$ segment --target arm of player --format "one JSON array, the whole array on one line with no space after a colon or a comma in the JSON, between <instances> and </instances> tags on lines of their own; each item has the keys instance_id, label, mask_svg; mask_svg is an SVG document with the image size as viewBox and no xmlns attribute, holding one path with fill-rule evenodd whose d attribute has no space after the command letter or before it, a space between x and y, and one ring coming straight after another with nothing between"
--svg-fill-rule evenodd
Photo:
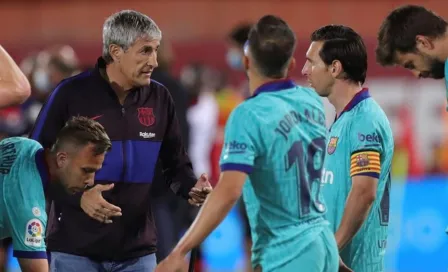
<instances>
[{"instance_id":1,"label":"arm of player","mask_svg":"<svg viewBox=\"0 0 448 272\"><path fill-rule=\"evenodd\" d=\"M347 199L342 219L338 229L335 235L339 250L343 249L353 238L361 227L369 213L376 196L378 181L381 171L381 166L380 155L382 151L382 141L379 132L375 129L376 125L373 121L361 122L357 123L350 128L351 133L350 138L350 149L351 153L350 162L350 174L352 181L352 186Z\"/></svg>"},{"instance_id":2,"label":"arm of player","mask_svg":"<svg viewBox=\"0 0 448 272\"><path fill-rule=\"evenodd\" d=\"M47 272L49 271L49 267L48 260L46 259L33 259L19 258L18 261L22 272Z\"/></svg>"},{"instance_id":3,"label":"arm of player","mask_svg":"<svg viewBox=\"0 0 448 272\"><path fill-rule=\"evenodd\" d=\"M237 201L241 194L243 186L247 176L245 173L237 171L228 171L221 174L219 182L212 193L208 197L196 218L188 230L167 258L162 261L157 267L155 271L180 271L181 267L183 267L186 254L201 243L223 220Z\"/></svg>"},{"instance_id":4,"label":"arm of player","mask_svg":"<svg viewBox=\"0 0 448 272\"><path fill-rule=\"evenodd\" d=\"M343 216L340 224L335 236L339 250L343 249L353 238L361 227L366 218L375 199L378 181L378 179L361 173L352 177L352 187L348 196L345 207Z\"/></svg>"},{"instance_id":5,"label":"arm of player","mask_svg":"<svg viewBox=\"0 0 448 272\"><path fill-rule=\"evenodd\" d=\"M48 264L45 237L47 222L47 216L45 212L45 199L41 191L32 187L27 190L22 190L20 194L15 197L15 202L5 201L5 206L8 211L9 224L12 241L13 251L13 257L17 258L21 267L21 271L26 272L48 272ZM30 181L35 182L39 184L43 182L44 175L36 172L27 171L20 174L20 184L26 184Z\"/></svg>"},{"instance_id":6,"label":"arm of player","mask_svg":"<svg viewBox=\"0 0 448 272\"><path fill-rule=\"evenodd\" d=\"M240 197L244 183L247 177L247 174L239 171L227 171L222 173L219 181L213 192L209 195L203 207L200 211L194 222L175 248L172 253L184 256L191 250L202 242L223 220Z\"/></svg>"},{"instance_id":7,"label":"arm of player","mask_svg":"<svg viewBox=\"0 0 448 272\"><path fill-rule=\"evenodd\" d=\"M30 84L28 80L14 61L4 48L0 44L0 108L14 105L22 103L27 100L31 93L31 89Z\"/></svg>"}]
</instances>

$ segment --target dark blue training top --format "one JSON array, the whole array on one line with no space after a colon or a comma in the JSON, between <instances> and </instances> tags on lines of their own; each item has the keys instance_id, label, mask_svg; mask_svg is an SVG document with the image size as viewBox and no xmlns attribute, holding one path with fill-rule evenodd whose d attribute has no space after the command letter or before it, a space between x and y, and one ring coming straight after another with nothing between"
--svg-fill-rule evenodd
<instances>
[{"instance_id":1,"label":"dark blue training top","mask_svg":"<svg viewBox=\"0 0 448 272\"><path fill-rule=\"evenodd\" d=\"M150 206L150 190L156 164L160 158L165 177L174 192L186 198L196 181L191 164L183 145L173 102L168 90L162 85L153 81L147 86L131 90L122 106L107 80L102 77L100 70L105 68L105 61L100 58L95 68L61 82L52 93L42 109L30 137L41 143L47 149L54 143L57 133L70 117L79 115L92 118L104 126L112 142L112 149L106 156L102 169L96 174L95 183L115 183L114 189L103 193L103 197L111 203L122 208L122 218L114 218L112 224L102 224L90 218L80 207L80 195L69 195L58 190L50 195L53 200L52 210L49 214L47 243L49 251L55 251L85 256L100 261L104 260L117 261L139 257L155 252L156 240L155 226Z\"/></svg>"}]
</instances>

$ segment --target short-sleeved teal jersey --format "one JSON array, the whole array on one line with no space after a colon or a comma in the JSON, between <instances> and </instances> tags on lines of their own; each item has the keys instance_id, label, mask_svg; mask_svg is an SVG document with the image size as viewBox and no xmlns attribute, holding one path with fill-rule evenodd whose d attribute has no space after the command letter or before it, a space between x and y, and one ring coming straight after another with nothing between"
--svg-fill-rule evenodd
<instances>
[{"instance_id":1,"label":"short-sleeved teal jersey","mask_svg":"<svg viewBox=\"0 0 448 272\"><path fill-rule=\"evenodd\" d=\"M14 256L18 258L46 258L46 248L44 239L47 219L45 208L45 203L44 186L48 178L48 172L44 162L44 155L42 146L37 142L30 139L18 137L4 139L0 143L0 238L12 237L13 242Z\"/></svg>"},{"instance_id":2,"label":"short-sleeved teal jersey","mask_svg":"<svg viewBox=\"0 0 448 272\"><path fill-rule=\"evenodd\" d=\"M224 144L220 162L222 171L239 171L247 173L248 177L243 190L243 197L247 211L253 239L252 258L253 267L261 264L263 271L281 271L282 266L299 257L302 251L329 225L323 218L325 208L320 200L319 191L325 148L326 137L325 116L322 101L313 89L297 86L290 80L267 83L256 90L254 96L242 103L232 112L226 125Z\"/></svg>"},{"instance_id":3,"label":"short-sleeved teal jersey","mask_svg":"<svg viewBox=\"0 0 448 272\"><path fill-rule=\"evenodd\" d=\"M369 94L368 90L364 89L357 94L331 126L327 146L322 180L323 186L322 190L327 208L326 217L335 233L341 222L344 212L346 201L352 186L352 177L358 175L365 175L378 178L377 195L369 214L361 228L350 243L342 250L341 257L348 266L358 272L379 272L384 271L383 264L383 259L386 247L389 218L389 201L391 164L394 148L394 142L391 127L386 115L380 107Z\"/></svg>"}]
</instances>

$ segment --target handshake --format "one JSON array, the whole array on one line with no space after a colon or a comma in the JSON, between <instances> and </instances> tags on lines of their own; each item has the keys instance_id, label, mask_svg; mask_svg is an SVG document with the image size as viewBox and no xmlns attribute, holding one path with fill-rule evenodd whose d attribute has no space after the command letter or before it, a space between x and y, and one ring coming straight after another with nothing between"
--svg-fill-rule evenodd
<instances>
[{"instance_id":1,"label":"handshake","mask_svg":"<svg viewBox=\"0 0 448 272\"><path fill-rule=\"evenodd\" d=\"M121 208L110 203L105 200L102 195L102 192L110 190L114 188L114 184L110 184L104 185L98 184L83 193L81 198L80 205L84 212L92 218L100 222L108 224L113 222L112 218L122 216ZM204 203L208 194L213 190L206 174L202 174L196 184L189 193L190 198L187 200L191 205L200 206Z\"/></svg>"}]
</instances>

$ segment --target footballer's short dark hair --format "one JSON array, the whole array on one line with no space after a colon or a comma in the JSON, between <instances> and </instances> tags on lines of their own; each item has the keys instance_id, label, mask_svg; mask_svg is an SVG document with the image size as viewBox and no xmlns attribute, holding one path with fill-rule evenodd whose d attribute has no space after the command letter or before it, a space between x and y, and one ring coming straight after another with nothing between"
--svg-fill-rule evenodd
<instances>
[{"instance_id":1,"label":"footballer's short dark hair","mask_svg":"<svg viewBox=\"0 0 448 272\"><path fill-rule=\"evenodd\" d=\"M288 65L294 53L296 45L296 37L293 31L284 20L279 17L272 15L265 15L251 28L248 39L248 46L259 72L264 76L270 78L280 78L284 77Z\"/></svg>"},{"instance_id":2,"label":"footballer's short dark hair","mask_svg":"<svg viewBox=\"0 0 448 272\"><path fill-rule=\"evenodd\" d=\"M72 145L79 148L82 148L89 144L93 144L94 148L94 155L98 156L110 151L112 146L111 141L106 132L103 126L99 123L93 120L86 117L79 116L77 117L72 117L59 132L57 135L57 139L52 148L53 153L63 149L66 144Z\"/></svg>"},{"instance_id":3,"label":"footballer's short dark hair","mask_svg":"<svg viewBox=\"0 0 448 272\"><path fill-rule=\"evenodd\" d=\"M342 65L344 73L345 79L349 80L353 82L362 84L365 82L368 64L367 61L367 56L366 47L363 40L360 35L351 28L343 25L327 25L315 30L311 35L311 42L323 42L323 45L319 53L320 57L326 65L330 65L337 59Z\"/></svg>"},{"instance_id":4,"label":"footballer's short dark hair","mask_svg":"<svg viewBox=\"0 0 448 272\"><path fill-rule=\"evenodd\" d=\"M443 18L422 6L412 5L406 5L393 10L385 19L381 25L377 36L378 44L376 51L376 58L378 63L383 66L388 66L396 63L396 52L404 53L415 52L416 48L416 35L422 35L431 38L437 38L442 36L446 32L448 24Z\"/></svg>"}]
</instances>

